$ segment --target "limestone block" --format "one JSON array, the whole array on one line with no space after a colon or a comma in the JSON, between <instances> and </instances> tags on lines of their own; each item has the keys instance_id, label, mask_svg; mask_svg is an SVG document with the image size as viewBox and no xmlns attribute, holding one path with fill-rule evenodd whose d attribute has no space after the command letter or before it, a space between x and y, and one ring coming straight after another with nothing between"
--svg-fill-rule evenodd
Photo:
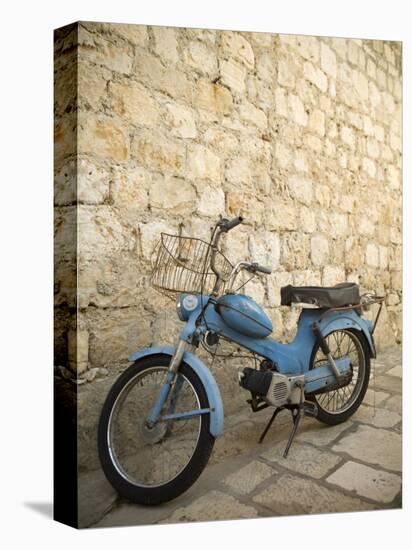
<instances>
[{"instance_id":1,"label":"limestone block","mask_svg":"<svg viewBox=\"0 0 412 550\"><path fill-rule=\"evenodd\" d=\"M217 127L210 127L203 135L203 139L205 144L209 145L216 150L219 151L222 156L229 157L238 150L239 143L237 137L233 134L221 128Z\"/></svg>"},{"instance_id":2,"label":"limestone block","mask_svg":"<svg viewBox=\"0 0 412 550\"><path fill-rule=\"evenodd\" d=\"M251 193L231 190L226 193L226 211L228 215L235 216L242 215L249 223L257 222L260 224L263 217L266 213L266 204L260 201L255 201L255 195Z\"/></svg>"},{"instance_id":3,"label":"limestone block","mask_svg":"<svg viewBox=\"0 0 412 550\"><path fill-rule=\"evenodd\" d=\"M265 296L265 290L263 282L260 278L254 278L248 282L244 288L246 295L251 297L256 303L262 306L264 304Z\"/></svg>"},{"instance_id":4,"label":"limestone block","mask_svg":"<svg viewBox=\"0 0 412 550\"><path fill-rule=\"evenodd\" d=\"M108 309L94 308L87 308L86 317L90 335L89 340L89 360L93 367L106 367L120 361L125 361L130 354L137 350L149 346L151 341L150 324L151 320L149 314L141 307L130 307L126 308L112 308Z\"/></svg>"},{"instance_id":5,"label":"limestone block","mask_svg":"<svg viewBox=\"0 0 412 550\"><path fill-rule=\"evenodd\" d=\"M233 99L230 91L226 88L217 84L212 83L206 80L199 80L197 87L195 98L195 103L200 109L204 109L221 116L223 115L227 115L232 111L233 105Z\"/></svg>"},{"instance_id":6,"label":"limestone block","mask_svg":"<svg viewBox=\"0 0 412 550\"><path fill-rule=\"evenodd\" d=\"M297 215L296 210L290 200L289 201L285 201L277 199L270 205L265 214L267 218L266 222L269 229L278 230L296 230L298 226Z\"/></svg>"},{"instance_id":7,"label":"limestone block","mask_svg":"<svg viewBox=\"0 0 412 550\"><path fill-rule=\"evenodd\" d=\"M126 161L129 157L129 138L124 127L119 124L116 120L108 117L102 116L97 117L89 116L89 117L79 117L78 136L78 149L84 154L90 154L105 160L120 161Z\"/></svg>"},{"instance_id":8,"label":"limestone block","mask_svg":"<svg viewBox=\"0 0 412 550\"><path fill-rule=\"evenodd\" d=\"M164 27L157 27L155 26L151 28L154 38L154 49L157 55L162 59L166 60L171 63L176 63L179 59L178 46L176 34L177 29Z\"/></svg>"},{"instance_id":9,"label":"limestone block","mask_svg":"<svg viewBox=\"0 0 412 550\"><path fill-rule=\"evenodd\" d=\"M68 160L61 166L56 168L54 178L54 204L57 206L70 205L76 202L77 180L77 162L74 160Z\"/></svg>"},{"instance_id":10,"label":"limestone block","mask_svg":"<svg viewBox=\"0 0 412 550\"><path fill-rule=\"evenodd\" d=\"M316 234L311 239L311 260L315 266L324 266L328 260L329 254L329 243L327 238L320 234Z\"/></svg>"},{"instance_id":11,"label":"limestone block","mask_svg":"<svg viewBox=\"0 0 412 550\"><path fill-rule=\"evenodd\" d=\"M225 211L225 195L222 189L207 185L202 187L202 189L200 193L200 197L197 210L198 210L199 214L217 219L218 215L223 215Z\"/></svg>"},{"instance_id":12,"label":"limestone block","mask_svg":"<svg viewBox=\"0 0 412 550\"><path fill-rule=\"evenodd\" d=\"M355 149L356 145L356 138L352 128L351 128L347 126L343 126L341 129L340 136L342 142L349 146L352 150Z\"/></svg>"},{"instance_id":13,"label":"limestone block","mask_svg":"<svg viewBox=\"0 0 412 550\"><path fill-rule=\"evenodd\" d=\"M288 188L291 195L294 199L304 204L309 205L311 204L313 196L313 189L312 182L309 180L300 176L291 176L288 181Z\"/></svg>"},{"instance_id":14,"label":"limestone block","mask_svg":"<svg viewBox=\"0 0 412 550\"><path fill-rule=\"evenodd\" d=\"M305 110L302 102L297 95L292 94L288 96L288 101L289 113L291 117L298 125L303 126L307 126L308 117Z\"/></svg>"},{"instance_id":15,"label":"limestone block","mask_svg":"<svg viewBox=\"0 0 412 550\"><path fill-rule=\"evenodd\" d=\"M246 80L246 69L242 65L235 61L230 60L220 62L220 75L221 83L229 88L234 92L238 94L244 94L246 87L245 78Z\"/></svg>"},{"instance_id":16,"label":"limestone block","mask_svg":"<svg viewBox=\"0 0 412 550\"><path fill-rule=\"evenodd\" d=\"M377 246L373 243L368 243L366 247L365 256L366 262L369 266L374 267L378 267L379 265L379 250Z\"/></svg>"},{"instance_id":17,"label":"limestone block","mask_svg":"<svg viewBox=\"0 0 412 550\"><path fill-rule=\"evenodd\" d=\"M353 85L360 99L363 101L367 100L369 95L368 80L364 74L360 71L354 71L352 78Z\"/></svg>"},{"instance_id":18,"label":"limestone block","mask_svg":"<svg viewBox=\"0 0 412 550\"><path fill-rule=\"evenodd\" d=\"M159 220L155 220L145 223L139 224L139 228L141 240L142 253L145 259L150 259L152 255L153 250L159 241L162 232L172 234L178 234L172 223Z\"/></svg>"},{"instance_id":19,"label":"limestone block","mask_svg":"<svg viewBox=\"0 0 412 550\"><path fill-rule=\"evenodd\" d=\"M121 169L115 169L112 176L111 182L110 193L114 206L119 207L124 211L136 212L136 210L144 210L148 207L149 201L149 191L151 180L149 172L140 166L136 166L129 170L125 171Z\"/></svg>"},{"instance_id":20,"label":"limestone block","mask_svg":"<svg viewBox=\"0 0 412 550\"><path fill-rule=\"evenodd\" d=\"M196 194L194 188L187 180L176 177L167 176L165 177L156 177L152 183L149 190L149 199L152 209L171 210L176 214L181 214L189 212L195 208Z\"/></svg>"},{"instance_id":21,"label":"limestone block","mask_svg":"<svg viewBox=\"0 0 412 550\"><path fill-rule=\"evenodd\" d=\"M292 70L292 64L288 61L281 60L278 65L277 80L279 85L287 87L293 89L295 86L295 78L294 74Z\"/></svg>"},{"instance_id":22,"label":"limestone block","mask_svg":"<svg viewBox=\"0 0 412 550\"><path fill-rule=\"evenodd\" d=\"M333 266L329 265L324 267L323 271L322 280L322 286L333 286L340 283L345 282L345 271L343 267L339 266Z\"/></svg>"},{"instance_id":23,"label":"limestone block","mask_svg":"<svg viewBox=\"0 0 412 550\"><path fill-rule=\"evenodd\" d=\"M336 78L337 73L337 69L336 56L332 49L326 44L322 42L320 48L320 56L321 66L322 70L330 76Z\"/></svg>"},{"instance_id":24,"label":"limestone block","mask_svg":"<svg viewBox=\"0 0 412 550\"><path fill-rule=\"evenodd\" d=\"M122 44L113 42L104 38L98 34L91 33L81 26L79 26L78 37L78 57L81 62L85 60L97 65L103 65L113 71L123 74L130 74L133 66L133 48L128 44Z\"/></svg>"},{"instance_id":25,"label":"limestone block","mask_svg":"<svg viewBox=\"0 0 412 550\"><path fill-rule=\"evenodd\" d=\"M268 296L269 307L276 307L280 306L280 291L281 287L291 284L292 279L290 273L286 271L275 271L267 278Z\"/></svg>"},{"instance_id":26,"label":"limestone block","mask_svg":"<svg viewBox=\"0 0 412 550\"><path fill-rule=\"evenodd\" d=\"M182 105L175 103L166 103L166 114L165 121L171 128L171 134L174 136L184 138L194 138L197 136L197 132L194 114L194 111Z\"/></svg>"},{"instance_id":27,"label":"limestone block","mask_svg":"<svg viewBox=\"0 0 412 550\"><path fill-rule=\"evenodd\" d=\"M96 111L101 110L104 102L107 101L107 84L111 77L111 72L103 67L98 67L88 63L80 62L77 65L77 95L80 106L84 104ZM55 97L60 99L63 95L56 91Z\"/></svg>"},{"instance_id":28,"label":"limestone block","mask_svg":"<svg viewBox=\"0 0 412 550\"><path fill-rule=\"evenodd\" d=\"M264 83L271 84L273 83L276 72L276 63L272 55L268 52L259 53L256 57L256 73L260 81L263 81Z\"/></svg>"},{"instance_id":29,"label":"limestone block","mask_svg":"<svg viewBox=\"0 0 412 550\"><path fill-rule=\"evenodd\" d=\"M79 205L78 210L78 249L81 259L85 261L91 260L97 255L116 253L131 250L136 246L136 239L131 228L127 227L123 225L116 212L111 206L93 206Z\"/></svg>"},{"instance_id":30,"label":"limestone block","mask_svg":"<svg viewBox=\"0 0 412 550\"><path fill-rule=\"evenodd\" d=\"M299 218L302 231L308 233L312 234L316 229L317 223L316 214L312 208L304 206L300 210L300 214Z\"/></svg>"},{"instance_id":31,"label":"limestone block","mask_svg":"<svg viewBox=\"0 0 412 550\"><path fill-rule=\"evenodd\" d=\"M143 47L147 45L148 37L147 26L143 25L129 24L117 24L114 26L108 23L107 26L108 30L113 30L117 34L130 42L134 45Z\"/></svg>"},{"instance_id":32,"label":"limestone block","mask_svg":"<svg viewBox=\"0 0 412 550\"><path fill-rule=\"evenodd\" d=\"M68 335L68 347L69 363L71 370L79 374L80 374L86 371L88 367L89 355L89 334L87 330L69 330Z\"/></svg>"},{"instance_id":33,"label":"limestone block","mask_svg":"<svg viewBox=\"0 0 412 550\"><path fill-rule=\"evenodd\" d=\"M281 264L286 270L299 269L308 267L310 250L309 239L307 235L296 232L292 232L283 236L281 242Z\"/></svg>"},{"instance_id":34,"label":"limestone block","mask_svg":"<svg viewBox=\"0 0 412 550\"><path fill-rule=\"evenodd\" d=\"M373 160L369 159L368 157L364 157L362 161L362 165L363 169L371 178L375 178L376 174L376 166Z\"/></svg>"},{"instance_id":35,"label":"limestone block","mask_svg":"<svg viewBox=\"0 0 412 550\"><path fill-rule=\"evenodd\" d=\"M368 137L366 141L367 148L367 152L368 156L374 159L377 159L380 155L380 148L378 143L376 139Z\"/></svg>"},{"instance_id":36,"label":"limestone block","mask_svg":"<svg viewBox=\"0 0 412 550\"><path fill-rule=\"evenodd\" d=\"M110 82L109 87L109 91L111 98L111 105L114 112L127 120L129 124L140 126L154 127L158 124L159 118L158 108L149 91L142 85L134 81L128 80L127 83L117 82Z\"/></svg>"},{"instance_id":37,"label":"limestone block","mask_svg":"<svg viewBox=\"0 0 412 550\"><path fill-rule=\"evenodd\" d=\"M345 265L350 268L359 268L363 263L364 252L358 241L355 237L350 237L346 239L345 248Z\"/></svg>"},{"instance_id":38,"label":"limestone block","mask_svg":"<svg viewBox=\"0 0 412 550\"><path fill-rule=\"evenodd\" d=\"M184 59L187 64L200 72L214 78L217 73L218 68L217 57L213 50L208 45L203 42L197 40L189 42L184 51Z\"/></svg>"},{"instance_id":39,"label":"limestone block","mask_svg":"<svg viewBox=\"0 0 412 550\"><path fill-rule=\"evenodd\" d=\"M236 32L223 32L221 45L223 50L225 54L233 57L239 60L246 65L249 69L253 68L254 64L254 55L253 50L249 42L242 36Z\"/></svg>"},{"instance_id":40,"label":"limestone block","mask_svg":"<svg viewBox=\"0 0 412 550\"><path fill-rule=\"evenodd\" d=\"M188 175L192 180L201 179L207 179L215 184L220 181L220 158L210 150L200 145L195 144L188 148L187 157L187 163Z\"/></svg>"},{"instance_id":41,"label":"limestone block","mask_svg":"<svg viewBox=\"0 0 412 550\"><path fill-rule=\"evenodd\" d=\"M309 118L309 122L308 127L315 132L320 136L324 136L325 132L325 116L323 112L317 109L310 112Z\"/></svg>"},{"instance_id":42,"label":"limestone block","mask_svg":"<svg viewBox=\"0 0 412 550\"><path fill-rule=\"evenodd\" d=\"M323 71L318 68L314 67L313 63L307 62L304 65L304 75L306 79L317 87L321 91L325 93L328 87L328 83L327 78Z\"/></svg>"},{"instance_id":43,"label":"limestone block","mask_svg":"<svg viewBox=\"0 0 412 550\"><path fill-rule=\"evenodd\" d=\"M240 104L239 110L240 116L243 120L256 126L261 130L265 130L267 126L267 118L265 114L262 110L257 108L251 103Z\"/></svg>"},{"instance_id":44,"label":"limestone block","mask_svg":"<svg viewBox=\"0 0 412 550\"><path fill-rule=\"evenodd\" d=\"M183 175L185 167L185 146L164 137L160 134L151 133L142 131L137 134L132 144L132 153L142 165L152 170L154 169L168 173L172 173L178 176Z\"/></svg>"},{"instance_id":45,"label":"limestone block","mask_svg":"<svg viewBox=\"0 0 412 550\"><path fill-rule=\"evenodd\" d=\"M319 41L317 37L307 36L296 36L296 43L297 49L299 54L306 59L315 63L319 61Z\"/></svg>"},{"instance_id":46,"label":"limestone block","mask_svg":"<svg viewBox=\"0 0 412 550\"><path fill-rule=\"evenodd\" d=\"M287 98L285 90L281 88L277 88L275 91L275 104L276 114L280 116L287 117L288 117L288 113Z\"/></svg>"},{"instance_id":47,"label":"limestone block","mask_svg":"<svg viewBox=\"0 0 412 550\"><path fill-rule=\"evenodd\" d=\"M280 240L278 234L270 231L259 231L250 235L249 244L250 255L253 260L270 268L273 270L279 266L280 254Z\"/></svg>"},{"instance_id":48,"label":"limestone block","mask_svg":"<svg viewBox=\"0 0 412 550\"><path fill-rule=\"evenodd\" d=\"M78 200L80 203L97 204L103 203L108 199L111 177L111 172L105 167L97 165L92 162L88 159L79 159L77 163L77 188Z\"/></svg>"},{"instance_id":49,"label":"limestone block","mask_svg":"<svg viewBox=\"0 0 412 550\"><path fill-rule=\"evenodd\" d=\"M192 101L192 84L184 72L177 69L176 65L165 65L157 56L147 52L146 50L142 50L136 57L134 69L134 73L136 78L152 90L157 90L175 99L188 101Z\"/></svg>"}]
</instances>

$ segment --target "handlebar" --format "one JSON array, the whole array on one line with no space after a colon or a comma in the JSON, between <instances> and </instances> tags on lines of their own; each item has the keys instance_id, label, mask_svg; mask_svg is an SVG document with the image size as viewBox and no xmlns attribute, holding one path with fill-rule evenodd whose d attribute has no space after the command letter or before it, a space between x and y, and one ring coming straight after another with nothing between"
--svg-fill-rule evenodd
<instances>
[{"instance_id":1,"label":"handlebar","mask_svg":"<svg viewBox=\"0 0 412 550\"><path fill-rule=\"evenodd\" d=\"M266 274L270 275L272 272L273 271L269 268L259 264L255 262L253 262L250 267L249 270L252 271L257 271Z\"/></svg>"},{"instance_id":2,"label":"handlebar","mask_svg":"<svg viewBox=\"0 0 412 550\"><path fill-rule=\"evenodd\" d=\"M223 232L227 232L243 222L243 217L239 216L230 220L226 219L222 219L219 223L220 230Z\"/></svg>"}]
</instances>

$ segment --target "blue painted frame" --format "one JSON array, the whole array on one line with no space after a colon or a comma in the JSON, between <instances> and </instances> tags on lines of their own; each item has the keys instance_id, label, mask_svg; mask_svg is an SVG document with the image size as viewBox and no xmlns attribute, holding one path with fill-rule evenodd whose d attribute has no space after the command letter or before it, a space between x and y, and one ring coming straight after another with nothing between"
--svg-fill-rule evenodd
<instances>
[{"instance_id":1,"label":"blue painted frame","mask_svg":"<svg viewBox=\"0 0 412 550\"><path fill-rule=\"evenodd\" d=\"M354 310L334 311L321 318L326 309L322 308L310 309L302 309L298 322L298 328L293 341L286 343L281 343L270 337L260 338L249 337L234 330L226 324L216 310L214 301L204 294L199 301L199 305L190 315L187 323L180 334L180 338L190 343L194 334L200 334L208 330L223 336L256 354L277 363L279 373L295 375L302 374L309 370L312 351L316 342L316 338L312 328L314 321L318 323L322 334L326 336L333 331L339 329L356 329L364 334L369 345L372 357L376 356L375 346L371 332L372 328L371 323L363 319ZM202 309L202 304L204 309L201 324L196 324Z\"/></svg>"},{"instance_id":2,"label":"blue painted frame","mask_svg":"<svg viewBox=\"0 0 412 550\"><path fill-rule=\"evenodd\" d=\"M322 334L326 336L336 329L354 329L363 333L369 346L372 358L377 356L372 334L372 322L363 319L354 310L334 311L325 316L321 315L327 310L320 308L302 310L299 318L297 331L293 340L288 343L281 343L269 337L257 338L246 336L228 326L216 310L216 302L208 295L201 295L197 306L188 316L186 323L179 337L190 344L197 341L208 331L221 335L236 343L261 357L268 359L276 363L279 372L286 375L305 375L305 385L310 392L320 388L320 383L324 384L326 375L333 382L334 374L324 366L321 378L318 372L310 371L310 361L316 341L312 323L317 322ZM153 424L160 419L164 421L189 419L199 415L210 413L210 432L215 438L223 433L224 416L222 399L216 382L206 365L192 353L185 352L182 359L196 372L204 386L209 402L210 408L193 410L175 414L171 409L164 417L158 417L171 388L175 374L169 372L155 405L148 418L148 422ZM130 355L129 360L134 361L149 355L165 354L171 357L175 354L175 348L167 346L147 348ZM336 365L342 374L347 373L351 365L348 358L336 359Z\"/></svg>"}]
</instances>

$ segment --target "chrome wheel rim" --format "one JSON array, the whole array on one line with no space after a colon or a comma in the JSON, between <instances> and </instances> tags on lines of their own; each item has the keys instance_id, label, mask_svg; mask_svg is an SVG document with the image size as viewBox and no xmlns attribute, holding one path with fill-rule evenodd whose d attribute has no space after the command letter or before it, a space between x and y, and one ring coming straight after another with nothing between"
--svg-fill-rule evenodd
<instances>
[{"instance_id":1,"label":"chrome wheel rim","mask_svg":"<svg viewBox=\"0 0 412 550\"><path fill-rule=\"evenodd\" d=\"M354 333L343 330L337 330L325 337L334 359L349 356L351 361L352 375L351 381L347 385L332 391L314 395L318 406L327 413L334 415L341 414L350 408L359 396L364 382L366 370L366 363L365 356L362 345L358 337ZM313 363L313 368L317 368L326 364L329 364L326 357L320 348L316 352Z\"/></svg>"},{"instance_id":2,"label":"chrome wheel rim","mask_svg":"<svg viewBox=\"0 0 412 550\"><path fill-rule=\"evenodd\" d=\"M140 487L152 488L162 486L174 480L184 469L190 461L197 447L201 428L201 416L181 421L168 422L166 428L164 423L156 425L154 436L148 435L145 421L159 395L160 389L166 378L168 366L156 366L144 370L134 377L122 388L112 408L108 423L107 440L110 457L116 470L127 482ZM179 372L181 388L174 413L201 408L198 396L189 380ZM166 414L171 402L168 398L161 414Z\"/></svg>"}]
</instances>

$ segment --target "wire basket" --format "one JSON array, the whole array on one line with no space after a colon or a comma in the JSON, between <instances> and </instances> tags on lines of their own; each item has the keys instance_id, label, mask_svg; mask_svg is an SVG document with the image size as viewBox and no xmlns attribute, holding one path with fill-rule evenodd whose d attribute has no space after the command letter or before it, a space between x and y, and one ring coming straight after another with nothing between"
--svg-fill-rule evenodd
<instances>
[{"instance_id":1,"label":"wire basket","mask_svg":"<svg viewBox=\"0 0 412 550\"><path fill-rule=\"evenodd\" d=\"M211 269L210 265L212 248L210 243L197 238L179 236L162 233L160 239L153 253L152 260L152 272L150 282L155 289L174 300L181 292L210 294L212 291L216 280L216 276ZM229 260L217 249L215 255L215 265L218 271L228 278L233 267ZM229 282L224 282L220 290L224 290Z\"/></svg>"}]
</instances>

